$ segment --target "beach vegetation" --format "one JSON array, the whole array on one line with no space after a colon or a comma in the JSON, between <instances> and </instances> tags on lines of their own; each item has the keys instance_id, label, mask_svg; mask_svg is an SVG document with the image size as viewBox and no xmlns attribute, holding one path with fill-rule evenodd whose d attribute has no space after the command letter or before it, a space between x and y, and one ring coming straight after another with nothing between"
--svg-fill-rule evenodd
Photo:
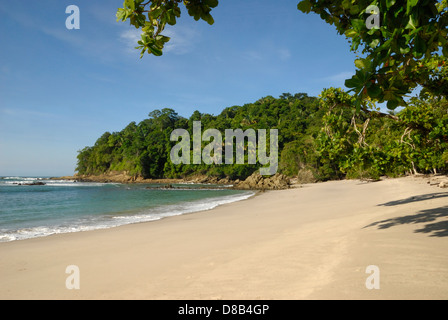
<instances>
[{"instance_id":1,"label":"beach vegetation","mask_svg":"<svg viewBox=\"0 0 448 320\"><path fill-rule=\"evenodd\" d=\"M194 123L200 121L202 130L214 129L220 131L223 137L222 146L225 150L225 130L238 129L248 132L266 129L278 129L279 172L291 177L297 177L305 183L310 182L349 178L378 179L383 176L397 177L406 174L448 172L448 103L446 98L429 94L411 98L407 107L399 111L385 113L368 99L358 107L356 96L339 88L324 89L319 97L310 97L305 93L283 94L278 98L267 96L253 103L225 108L218 116L195 111L189 118L184 118L169 108L151 111L146 119L138 123L132 122L120 132L105 132L92 147L87 147L79 151L77 171L83 175L98 175L114 171L126 172L130 176L146 178L182 178L199 175L236 180L246 178L263 166L250 160L250 146L247 139L244 145L244 159L230 163L174 163L171 158L171 152L178 142L170 140L173 131L180 129L190 137L194 137ZM201 151L207 146L207 141L201 141ZM192 143L190 147L190 159L194 159Z\"/></svg>"},{"instance_id":2,"label":"beach vegetation","mask_svg":"<svg viewBox=\"0 0 448 320\"><path fill-rule=\"evenodd\" d=\"M357 70L351 78L346 80L345 85L355 93L357 108L366 99L381 103L386 102L389 109L394 110L408 103L405 97L420 86L423 91L437 96L442 95L446 97L448 90L447 76L448 70L448 29L448 8L447 1L427 0L423 1L411 0L402 1L388 0L363 0L359 1L347 0L300 0L297 6L298 10L306 14L314 13L327 23L335 27L338 34L347 38L351 51L356 53L357 57L354 62ZM174 26L184 10L197 21L202 20L211 25L215 22L211 11L219 5L218 0L147 0L125 0L122 7L116 13L117 21L127 21L142 32L136 48L141 51L141 58L145 53L162 56L165 44L171 39L163 34L167 25Z\"/></svg>"},{"instance_id":3,"label":"beach vegetation","mask_svg":"<svg viewBox=\"0 0 448 320\"><path fill-rule=\"evenodd\" d=\"M121 171L135 177L152 178L182 178L194 175L203 175L242 180L261 168L261 164L249 160L250 152L245 152L244 159L235 164L173 163L169 155L176 142L170 139L172 132L178 130L193 135L194 123L200 121L204 130L213 129L223 133L227 130L278 130L279 170L284 174L308 181L320 181L349 178L378 179L382 176L397 176L408 174L448 172L448 166L448 62L448 12L447 1L428 0L424 1L409 0L402 2L387 0L372 1L330 0L301 0L297 7L301 12L318 14L323 21L334 26L339 34L346 37L351 45L349 49L358 55L354 63L357 72L344 83L349 91L338 88L324 89L319 97L311 97L304 93L285 93L277 98L266 96L253 103L225 108L218 116L196 111L188 118L178 115L174 109L152 110L146 119L139 123L133 122L120 132L106 133L98 139L94 146L79 151L77 172L84 175L96 175L114 171ZM174 26L184 9L193 19L213 24L212 10L218 6L218 0L125 0L117 15L117 21L127 21L142 32L137 48L144 54L163 55L164 45L171 39L163 34L166 25ZM410 98L410 94L418 88L419 94ZM201 151L206 146L202 140ZM251 148L245 143L245 151Z\"/></svg>"}]
</instances>

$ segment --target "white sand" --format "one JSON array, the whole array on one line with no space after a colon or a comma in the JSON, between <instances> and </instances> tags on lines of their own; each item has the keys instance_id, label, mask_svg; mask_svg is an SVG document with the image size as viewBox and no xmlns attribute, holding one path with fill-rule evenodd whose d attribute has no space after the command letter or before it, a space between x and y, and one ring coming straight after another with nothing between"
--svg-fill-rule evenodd
<instances>
[{"instance_id":1,"label":"white sand","mask_svg":"<svg viewBox=\"0 0 448 320\"><path fill-rule=\"evenodd\" d=\"M0 244L0 299L341 299L448 299L448 191L426 185L426 180L419 178L401 178L372 183L345 181L307 185L302 188L265 193L248 200L219 207L210 211L169 218L153 222L126 226L112 229L53 236ZM70 265L77 265L80 271L80 290L66 289L66 268ZM367 290L366 285L366 268L372 264L379 268L379 289Z\"/></svg>"}]
</instances>

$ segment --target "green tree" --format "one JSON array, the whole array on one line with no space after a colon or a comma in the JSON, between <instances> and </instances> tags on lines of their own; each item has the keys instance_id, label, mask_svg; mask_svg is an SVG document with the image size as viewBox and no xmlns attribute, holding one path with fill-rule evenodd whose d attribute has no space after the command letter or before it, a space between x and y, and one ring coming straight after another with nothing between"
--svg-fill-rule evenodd
<instances>
[{"instance_id":1,"label":"green tree","mask_svg":"<svg viewBox=\"0 0 448 320\"><path fill-rule=\"evenodd\" d=\"M354 91L360 99L357 103L359 108L360 100L368 98L380 102L388 101L387 105L390 110L407 104L403 98L419 85L427 91L447 96L448 88L446 80L448 49L447 36L448 14L446 1L427 0L423 1L413 0L402 1L388 0L363 0L359 1L345 0L303 0L298 5L298 9L305 13L313 12L319 15L326 22L336 27L338 33L347 37L351 43L351 50L357 52L360 48L364 57L356 60L355 64L358 70L354 76L346 81L346 86ZM367 23L372 15L378 19L378 25L373 27Z\"/></svg>"},{"instance_id":2,"label":"green tree","mask_svg":"<svg viewBox=\"0 0 448 320\"><path fill-rule=\"evenodd\" d=\"M414 97L406 108L393 116L387 117L378 112L366 111L364 106L359 111L353 107L356 101L355 97L339 89L331 88L322 92L321 99L321 107L327 112L323 117L323 127L316 139L316 145L319 156L318 174L320 179L351 178L369 178L378 179L381 175L398 176L408 173L434 173L447 171L448 129L448 105L445 99L428 96L424 100Z\"/></svg>"},{"instance_id":3,"label":"green tree","mask_svg":"<svg viewBox=\"0 0 448 320\"><path fill-rule=\"evenodd\" d=\"M138 42L139 47L135 48L141 50L141 58L145 52L158 56L162 55L164 46L170 39L162 34L167 24L170 25L175 25L178 19L181 15L181 9L179 4L183 3L189 14L197 21L201 19L210 24L214 24L214 20L211 14L212 9L218 5L218 0L148 0L125 0L123 4L123 8L119 8L116 15L118 21L125 21L129 19L131 25L138 29L142 30L141 38Z\"/></svg>"},{"instance_id":4,"label":"green tree","mask_svg":"<svg viewBox=\"0 0 448 320\"><path fill-rule=\"evenodd\" d=\"M194 112L189 119L180 117L173 109L156 110L138 124L132 122L121 131L103 134L92 147L87 147L79 152L77 170L79 174L96 175L119 170L135 177L152 178L182 178L194 175L205 175L223 178L244 179L260 168L260 164L248 165L248 152L245 152L245 164L226 165L186 164L174 165L170 160L170 150L177 143L170 141L171 132L178 128L186 129L192 137L193 121L201 120L203 130L214 128L222 132L226 129L263 129L270 128L279 130L279 165L281 173L299 178L302 182L348 178L370 178L377 179L383 175L398 176L409 173L448 172L448 103L446 98L427 94L411 99L407 108L393 114L383 114L376 110L374 104L364 100L359 109L355 108L356 96L339 89L331 88L323 91L319 99L302 94L283 94L280 98L268 97L244 105L227 108L218 116ZM208 143L202 142L202 148ZM249 149L246 141L245 150Z\"/></svg>"},{"instance_id":5,"label":"green tree","mask_svg":"<svg viewBox=\"0 0 448 320\"><path fill-rule=\"evenodd\" d=\"M431 172L446 171L448 167L445 159L448 148L448 105L445 99L439 99L429 98L425 100L414 98L410 101L410 105L399 114L402 135L400 141L401 142L399 147L402 154L402 161L414 173L420 172L425 173Z\"/></svg>"},{"instance_id":6,"label":"green tree","mask_svg":"<svg viewBox=\"0 0 448 320\"><path fill-rule=\"evenodd\" d=\"M351 50L357 52L361 48L363 57L355 60L357 70L354 76L346 81L346 86L354 91L360 99L355 104L359 108L361 99L369 99L381 102L387 101L388 108L393 109L406 104L404 97L419 85L426 91L446 97L448 90L447 77L448 41L447 43L448 10L447 1L427 0L422 1L414 0L401 1L391 0L363 0L359 1L349 0L304 0L299 2L298 9L305 13L315 12L326 22L335 26L338 33L347 37L351 43ZM122 7L117 10L117 21L125 21L129 19L131 25L143 32L136 48L141 50L141 57L146 53L158 56L162 55L164 46L170 39L162 34L167 24L174 26L181 15L181 2L189 14L196 20L201 19L213 25L212 9L218 6L218 0L125 0ZM368 21L372 16L378 18L378 25L369 25ZM288 99L291 97L287 94L281 97Z\"/></svg>"}]
</instances>

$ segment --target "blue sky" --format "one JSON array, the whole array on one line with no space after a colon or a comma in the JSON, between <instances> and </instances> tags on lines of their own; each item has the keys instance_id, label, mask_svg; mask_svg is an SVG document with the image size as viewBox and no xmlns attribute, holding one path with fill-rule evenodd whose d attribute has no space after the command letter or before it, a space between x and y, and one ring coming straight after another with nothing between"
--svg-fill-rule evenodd
<instances>
[{"instance_id":1,"label":"blue sky","mask_svg":"<svg viewBox=\"0 0 448 320\"><path fill-rule=\"evenodd\" d=\"M223 0L213 12L215 23L213 27L202 21L196 22L184 11L176 26L168 28L165 33L172 37L162 57L146 56L141 60L139 51L134 50L139 32L128 23L116 22L115 13L124 0L26 0L22 1L1 1L0 6L0 138L0 176L19 175L42 175L51 176L72 175L76 166L77 151L92 144L105 132L119 131L132 121L141 122L154 109L171 108L187 118L196 110L204 113L219 114L224 108L253 102L268 95L276 97L285 92L295 93L302 92L317 96L323 88L344 86L344 80L353 74L355 54L350 52L347 40L317 16L304 14L297 10L298 0ZM68 5L77 5L80 10L80 30L68 30L64 24L68 16L65 12Z\"/></svg>"}]
</instances>

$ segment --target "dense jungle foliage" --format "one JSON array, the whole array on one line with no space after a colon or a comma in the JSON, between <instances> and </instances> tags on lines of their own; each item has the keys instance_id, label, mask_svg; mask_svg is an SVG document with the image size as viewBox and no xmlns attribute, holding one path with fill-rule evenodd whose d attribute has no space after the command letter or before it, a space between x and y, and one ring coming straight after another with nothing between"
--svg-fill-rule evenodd
<instances>
[{"instance_id":1,"label":"dense jungle foliage","mask_svg":"<svg viewBox=\"0 0 448 320\"><path fill-rule=\"evenodd\" d=\"M169 140L174 129L187 129L192 136L193 121L202 121L202 131L213 127L223 133L227 129L279 129L279 172L291 177L298 177L301 182L321 181L348 178L377 179L383 175L394 177L410 173L435 173L448 171L448 103L446 99L427 94L419 98L412 98L405 109L384 114L365 101L360 108L356 97L340 89L331 88L323 91L320 97L311 97L304 93L291 94L286 93L277 98L268 96L253 103L226 108L217 116L196 111L188 119L180 116L173 109L153 110L148 118L139 123L133 122L119 132L106 132L96 141L95 145L79 151L77 171L83 175L96 175L114 171L126 172L131 176L147 178L183 178L194 175L207 175L221 178L244 179L259 169L260 165L239 164L201 165L186 164L174 165L170 160L170 152L177 142Z\"/></svg>"}]
</instances>

